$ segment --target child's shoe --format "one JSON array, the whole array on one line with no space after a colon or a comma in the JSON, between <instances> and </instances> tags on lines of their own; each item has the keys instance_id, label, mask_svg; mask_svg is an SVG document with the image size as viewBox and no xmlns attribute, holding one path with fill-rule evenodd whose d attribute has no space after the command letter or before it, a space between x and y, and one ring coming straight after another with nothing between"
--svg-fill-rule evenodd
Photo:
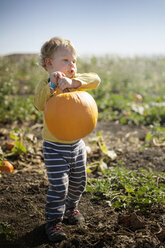
<instances>
[{"instance_id":1,"label":"child's shoe","mask_svg":"<svg viewBox=\"0 0 165 248\"><path fill-rule=\"evenodd\" d=\"M62 228L62 224L61 221L54 221L46 223L45 227L45 231L49 240L49 241L56 242L61 241L66 239L67 237L65 233Z\"/></svg>"},{"instance_id":2,"label":"child's shoe","mask_svg":"<svg viewBox=\"0 0 165 248\"><path fill-rule=\"evenodd\" d=\"M72 225L73 223L73 225L75 224L84 222L85 220L83 216L79 211L80 210L74 209L68 209L67 211L66 209L65 216L67 217L68 221L68 223Z\"/></svg>"}]
</instances>

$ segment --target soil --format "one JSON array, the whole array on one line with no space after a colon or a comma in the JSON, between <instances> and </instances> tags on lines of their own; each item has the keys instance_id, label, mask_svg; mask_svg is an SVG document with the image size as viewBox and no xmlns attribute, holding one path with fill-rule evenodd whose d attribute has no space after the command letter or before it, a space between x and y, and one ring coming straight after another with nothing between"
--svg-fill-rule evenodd
<instances>
[{"instance_id":1,"label":"soil","mask_svg":"<svg viewBox=\"0 0 165 248\"><path fill-rule=\"evenodd\" d=\"M80 202L79 209L84 216L86 221L83 225L70 225L64 223L64 229L68 237L67 240L57 243L50 243L47 238L44 231L45 217L44 211L45 207L46 194L48 187L48 182L43 160L42 149L41 128L41 124L36 124L30 127L31 136L29 136L33 149L22 156L11 158L15 168L14 173L10 174L6 173L0 173L0 247L19 248L28 248L32 247L45 248L109 248L161 248L165 247L165 208L158 206L154 206L151 210L135 211L116 211L108 206L105 200L94 201L89 193L84 192ZM108 148L116 152L118 161L123 162L117 166L124 166L130 169L137 169L141 167L147 169L151 168L154 171L165 172L165 145L151 144L147 147L144 145L146 133L150 130L146 127L137 127L108 122L99 122L94 132L85 138L86 145L92 148L92 152L88 154L88 163L92 160L94 155L98 157L97 151L91 141L98 131L102 131L103 137ZM0 123L0 134L1 146L4 150L11 130L11 125L7 124L5 127ZM27 123L20 124L18 123L12 123L12 129L19 126L24 128L29 127Z\"/></svg>"}]
</instances>

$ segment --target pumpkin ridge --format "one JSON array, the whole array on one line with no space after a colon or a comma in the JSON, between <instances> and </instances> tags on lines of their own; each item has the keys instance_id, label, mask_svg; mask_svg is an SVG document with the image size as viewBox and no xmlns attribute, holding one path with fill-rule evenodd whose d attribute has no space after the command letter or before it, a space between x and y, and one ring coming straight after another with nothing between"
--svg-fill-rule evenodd
<instances>
[{"instance_id":1,"label":"pumpkin ridge","mask_svg":"<svg viewBox=\"0 0 165 248\"><path fill-rule=\"evenodd\" d=\"M47 127L54 137L60 140L69 141L76 140L84 137L88 135L95 127L97 122L98 112L96 103L92 96L88 93L84 91L70 91L72 92L61 93L54 95L46 104L44 112L44 116Z\"/></svg>"}]
</instances>

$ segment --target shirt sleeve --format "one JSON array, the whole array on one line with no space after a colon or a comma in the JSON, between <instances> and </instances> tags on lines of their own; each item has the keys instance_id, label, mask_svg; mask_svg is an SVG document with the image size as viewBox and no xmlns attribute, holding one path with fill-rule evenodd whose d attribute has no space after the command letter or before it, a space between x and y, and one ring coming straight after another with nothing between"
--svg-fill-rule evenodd
<instances>
[{"instance_id":1,"label":"shirt sleeve","mask_svg":"<svg viewBox=\"0 0 165 248\"><path fill-rule=\"evenodd\" d=\"M81 74L79 73L75 75L74 79L79 81L81 82L81 86L77 89L84 89L82 90L89 89L94 89L98 87L101 81L101 80L97 74L93 73L85 73Z\"/></svg>"},{"instance_id":2,"label":"shirt sleeve","mask_svg":"<svg viewBox=\"0 0 165 248\"><path fill-rule=\"evenodd\" d=\"M41 111L45 111L44 110L45 105L49 98L53 95L54 91L51 91L51 88L49 82L48 84L48 80L44 80L40 82L39 82L36 87L34 97L34 104L37 109ZM75 75L74 79L79 81L80 83L81 81L81 86L77 89L80 90L93 89L97 88L101 81L98 75L94 73L85 73L81 74L79 73Z\"/></svg>"},{"instance_id":3,"label":"shirt sleeve","mask_svg":"<svg viewBox=\"0 0 165 248\"><path fill-rule=\"evenodd\" d=\"M49 84L47 80L42 80L44 81L39 82L36 87L34 97L34 104L35 106L38 110L43 111L46 103L49 98L50 98L52 94L51 93Z\"/></svg>"}]
</instances>

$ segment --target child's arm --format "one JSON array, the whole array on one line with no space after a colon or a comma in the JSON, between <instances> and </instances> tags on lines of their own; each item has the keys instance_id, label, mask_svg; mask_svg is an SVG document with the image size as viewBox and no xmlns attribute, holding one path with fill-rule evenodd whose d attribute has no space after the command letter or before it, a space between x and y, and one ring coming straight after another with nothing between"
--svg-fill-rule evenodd
<instances>
[{"instance_id":1,"label":"child's arm","mask_svg":"<svg viewBox=\"0 0 165 248\"><path fill-rule=\"evenodd\" d=\"M97 74L95 73L86 73L80 74L81 73L77 74L76 75L74 79L79 81L80 82L81 82L80 88L79 86L78 89L84 89L82 90L90 89L94 89L98 87L101 81L101 80Z\"/></svg>"},{"instance_id":2,"label":"child's arm","mask_svg":"<svg viewBox=\"0 0 165 248\"><path fill-rule=\"evenodd\" d=\"M60 72L53 72L50 76L50 80L54 85L58 86L58 88L62 91L66 89L66 88L71 89L84 89L82 90L89 89L93 89L97 88L101 80L100 79L97 74L93 73L76 74L74 77L74 78L71 79L67 77L64 76L66 75L60 75ZM55 75L59 74L60 76L58 77ZM54 87L53 87L54 89L56 88Z\"/></svg>"},{"instance_id":3,"label":"child's arm","mask_svg":"<svg viewBox=\"0 0 165 248\"><path fill-rule=\"evenodd\" d=\"M67 88L70 89L78 89L82 90L89 89L93 89L97 88L101 80L100 79L97 74L93 73L86 73L82 74L76 74L74 78L71 79L66 77L62 77L58 79L57 84L59 89L63 91L64 90Z\"/></svg>"},{"instance_id":4,"label":"child's arm","mask_svg":"<svg viewBox=\"0 0 165 248\"><path fill-rule=\"evenodd\" d=\"M64 79L65 81L65 83L61 86L63 91L66 88L76 88L84 90L87 89L93 89L97 88L101 80L100 79L98 75L94 73L86 73L82 74L76 74L74 78L73 79L65 78L61 78L57 80L57 84L59 83L60 85L60 80ZM41 111L43 111L46 103L48 99L52 96L53 92L53 91L50 90L50 86L47 80L43 80L45 81L41 81L37 86L35 90L34 100L34 104L37 109ZM68 81L69 83L70 81L70 87L69 85ZM67 80L67 84L66 82Z\"/></svg>"}]
</instances>

